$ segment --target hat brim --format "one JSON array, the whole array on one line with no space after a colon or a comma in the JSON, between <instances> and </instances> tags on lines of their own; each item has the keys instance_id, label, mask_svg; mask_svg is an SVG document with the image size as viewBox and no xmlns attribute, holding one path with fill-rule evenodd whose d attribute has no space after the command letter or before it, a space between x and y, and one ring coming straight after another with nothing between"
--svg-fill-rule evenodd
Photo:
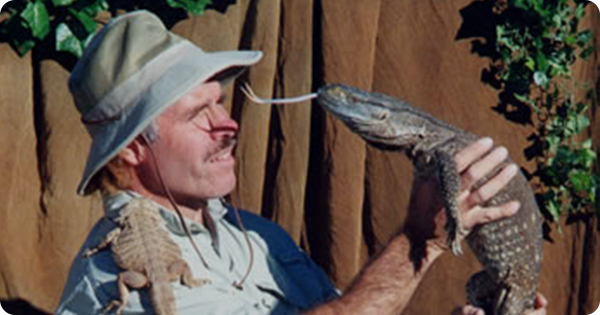
<instances>
[{"instance_id":1,"label":"hat brim","mask_svg":"<svg viewBox=\"0 0 600 315\"><path fill-rule=\"evenodd\" d=\"M197 86L221 73L226 73L226 76L219 76L219 80L224 84L234 79L247 67L257 63L262 57L262 51L243 51L205 52L194 46L179 60L155 82L141 93L136 103L126 107L116 120L105 122L111 126L100 126L94 134L83 176L77 190L78 194L83 195L91 192L87 189L91 179L120 151L130 143L156 118L166 109ZM227 71L238 67L241 71Z\"/></svg>"}]
</instances>

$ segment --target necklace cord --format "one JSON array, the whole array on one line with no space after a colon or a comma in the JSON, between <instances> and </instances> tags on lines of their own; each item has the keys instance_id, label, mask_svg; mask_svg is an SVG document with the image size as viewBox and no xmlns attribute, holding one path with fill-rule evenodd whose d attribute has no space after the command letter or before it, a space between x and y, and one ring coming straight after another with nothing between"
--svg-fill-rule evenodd
<instances>
[{"instance_id":1,"label":"necklace cord","mask_svg":"<svg viewBox=\"0 0 600 315\"><path fill-rule=\"evenodd\" d=\"M241 290L243 289L243 284L248 277L252 269L254 262L254 253L253 248L250 241L248 233L244 226L238 209L234 206L228 203L234 211L235 216L241 230L243 234L249 250L250 259L248 267L246 272L242 278L236 283L234 281L233 286Z\"/></svg>"},{"instance_id":2,"label":"necklace cord","mask_svg":"<svg viewBox=\"0 0 600 315\"><path fill-rule=\"evenodd\" d=\"M176 213L184 230L194 249L204 266L206 268L210 270L210 268L208 264L202 255L193 238L184 220L183 214L177 205L161 174L155 154L149 141L142 136L146 143L153 161L154 166L157 172L158 178L163 190L167 196L169 201L175 210Z\"/></svg>"},{"instance_id":3,"label":"necklace cord","mask_svg":"<svg viewBox=\"0 0 600 315\"><path fill-rule=\"evenodd\" d=\"M167 196L169 201L175 210L175 211L186 234L198 256L205 267L210 270L210 268L196 244L184 220L183 214L176 203L161 174L155 154L150 143L143 135L142 137L146 143L153 161L153 163L157 173L159 181L163 190ZM244 226L238 209L234 206L230 204L230 205L234 212L236 219L243 234L249 250L250 259L248 267L243 277L238 282L234 282L233 285L236 289L243 290L243 285L251 272L254 262L254 252L249 237L248 233ZM206 225L212 225L211 235L215 234L214 222L211 222ZM205 219L212 220L208 214L202 216ZM202 210L206 212L206 209Z\"/></svg>"}]
</instances>

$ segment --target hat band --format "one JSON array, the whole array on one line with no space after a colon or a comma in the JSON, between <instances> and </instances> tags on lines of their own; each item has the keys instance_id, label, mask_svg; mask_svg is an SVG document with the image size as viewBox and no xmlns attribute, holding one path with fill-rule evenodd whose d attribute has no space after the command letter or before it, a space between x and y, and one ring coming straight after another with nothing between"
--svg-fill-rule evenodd
<instances>
[{"instance_id":1,"label":"hat band","mask_svg":"<svg viewBox=\"0 0 600 315\"><path fill-rule=\"evenodd\" d=\"M184 41L180 41L156 57L137 72L118 86L104 97L102 99L95 108L82 116L81 120L88 128L88 132L92 125L98 125L118 120L121 116L123 111L129 106L138 102L144 92L149 88L174 65L195 48L191 43Z\"/></svg>"}]
</instances>

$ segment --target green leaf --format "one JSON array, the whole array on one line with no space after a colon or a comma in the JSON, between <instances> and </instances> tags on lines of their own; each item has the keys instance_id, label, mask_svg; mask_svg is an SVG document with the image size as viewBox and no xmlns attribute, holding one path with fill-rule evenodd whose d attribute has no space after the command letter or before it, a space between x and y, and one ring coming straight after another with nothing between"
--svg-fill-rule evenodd
<instances>
[{"instance_id":1,"label":"green leaf","mask_svg":"<svg viewBox=\"0 0 600 315\"><path fill-rule=\"evenodd\" d=\"M590 45L586 48L580 53L580 57L585 60L586 60L591 56L594 51L594 47Z\"/></svg>"},{"instance_id":2,"label":"green leaf","mask_svg":"<svg viewBox=\"0 0 600 315\"><path fill-rule=\"evenodd\" d=\"M540 110L534 100L532 100L529 96L525 95L517 94L519 93L513 93L514 97L519 101L526 104L530 105L536 112Z\"/></svg>"},{"instance_id":3,"label":"green leaf","mask_svg":"<svg viewBox=\"0 0 600 315\"><path fill-rule=\"evenodd\" d=\"M31 31L24 23L22 19L19 15L12 15L11 17L0 25L0 33L7 38L8 42L14 51L21 57L25 56L31 49L35 46L36 42L31 33Z\"/></svg>"},{"instance_id":4,"label":"green leaf","mask_svg":"<svg viewBox=\"0 0 600 315\"><path fill-rule=\"evenodd\" d=\"M20 41L14 40L12 43L13 47L15 47L18 54L22 57L26 55L29 51L35 47L35 41L31 40Z\"/></svg>"},{"instance_id":5,"label":"green leaf","mask_svg":"<svg viewBox=\"0 0 600 315\"><path fill-rule=\"evenodd\" d=\"M97 24L92 18L85 13L83 12L79 12L73 9L69 8L69 12L75 17L77 21L79 21L87 33L88 34L95 33L98 25Z\"/></svg>"},{"instance_id":6,"label":"green leaf","mask_svg":"<svg viewBox=\"0 0 600 315\"><path fill-rule=\"evenodd\" d=\"M547 199L547 208L554 220L554 222L558 223L561 213L562 212L556 196L552 196L548 201Z\"/></svg>"},{"instance_id":7,"label":"green leaf","mask_svg":"<svg viewBox=\"0 0 600 315\"><path fill-rule=\"evenodd\" d=\"M583 147L581 148L587 149L591 149L592 147L593 141L594 140L590 138L582 142L581 146Z\"/></svg>"},{"instance_id":8,"label":"green leaf","mask_svg":"<svg viewBox=\"0 0 600 315\"><path fill-rule=\"evenodd\" d=\"M574 10L574 15L577 20L581 19L584 15L585 13L585 9L584 5L580 4L579 3L576 7L575 12Z\"/></svg>"},{"instance_id":9,"label":"green leaf","mask_svg":"<svg viewBox=\"0 0 600 315\"><path fill-rule=\"evenodd\" d=\"M581 47L588 43L593 37L593 32L592 34L591 30L587 29L587 30L582 31L577 34L577 41L579 42L580 46Z\"/></svg>"},{"instance_id":10,"label":"green leaf","mask_svg":"<svg viewBox=\"0 0 600 315\"><path fill-rule=\"evenodd\" d=\"M81 56L83 51L81 42L73 33L69 27L65 23L61 23L57 26L56 33L56 50L59 51L69 52L78 57Z\"/></svg>"},{"instance_id":11,"label":"green leaf","mask_svg":"<svg viewBox=\"0 0 600 315\"><path fill-rule=\"evenodd\" d=\"M544 88L548 86L549 82L549 80L546 75L546 74L542 72L536 71L534 74L534 80L535 84L539 86Z\"/></svg>"},{"instance_id":12,"label":"green leaf","mask_svg":"<svg viewBox=\"0 0 600 315\"><path fill-rule=\"evenodd\" d=\"M565 43L568 45L573 45L577 43L577 37L574 35L570 35L565 38Z\"/></svg>"},{"instance_id":13,"label":"green leaf","mask_svg":"<svg viewBox=\"0 0 600 315\"><path fill-rule=\"evenodd\" d=\"M540 51L538 51L536 55L536 61L537 71L542 72L546 72L546 69L547 71L549 65L549 61L547 57Z\"/></svg>"},{"instance_id":14,"label":"green leaf","mask_svg":"<svg viewBox=\"0 0 600 315\"><path fill-rule=\"evenodd\" d=\"M575 154L569 147L565 146L560 146L557 148L557 152L555 158L559 163L564 163L568 161L572 160L575 158Z\"/></svg>"},{"instance_id":15,"label":"green leaf","mask_svg":"<svg viewBox=\"0 0 600 315\"><path fill-rule=\"evenodd\" d=\"M578 134L590 125L590 122L588 118L584 115L578 115L574 113L568 116L567 121L567 125L566 123L567 128L575 134Z\"/></svg>"},{"instance_id":16,"label":"green leaf","mask_svg":"<svg viewBox=\"0 0 600 315\"><path fill-rule=\"evenodd\" d=\"M575 162L580 165L588 169L590 169L596 159L596 154L593 150L583 148L585 149L580 149L576 151L576 157Z\"/></svg>"},{"instance_id":17,"label":"green leaf","mask_svg":"<svg viewBox=\"0 0 600 315\"><path fill-rule=\"evenodd\" d=\"M29 2L25 9L21 12L20 16L25 22L31 31L33 37L41 40L46 37L50 30L50 25L48 12L45 5L42 0L38 0L34 2Z\"/></svg>"},{"instance_id":18,"label":"green leaf","mask_svg":"<svg viewBox=\"0 0 600 315\"><path fill-rule=\"evenodd\" d=\"M528 7L525 0L515 0L513 4L515 8L525 10L529 9L528 8Z\"/></svg>"},{"instance_id":19,"label":"green leaf","mask_svg":"<svg viewBox=\"0 0 600 315\"><path fill-rule=\"evenodd\" d=\"M211 0L167 0L168 5L174 8L182 8L195 15L201 15L204 11L207 5L211 4Z\"/></svg>"},{"instance_id":20,"label":"green leaf","mask_svg":"<svg viewBox=\"0 0 600 315\"><path fill-rule=\"evenodd\" d=\"M535 67L536 63L534 59L530 57L527 57L527 59L525 63L525 65L529 70L534 71L535 71Z\"/></svg>"},{"instance_id":21,"label":"green leaf","mask_svg":"<svg viewBox=\"0 0 600 315\"><path fill-rule=\"evenodd\" d=\"M97 0L92 3L92 4L88 5L81 9L80 10L86 14L91 17L95 17L99 12L103 11L108 10L109 6L106 0Z\"/></svg>"},{"instance_id":22,"label":"green leaf","mask_svg":"<svg viewBox=\"0 0 600 315\"><path fill-rule=\"evenodd\" d=\"M52 0L52 2L55 7L66 6L70 5L76 1L77 0Z\"/></svg>"},{"instance_id":23,"label":"green leaf","mask_svg":"<svg viewBox=\"0 0 600 315\"><path fill-rule=\"evenodd\" d=\"M560 137L559 137L555 135L550 135L546 137L545 140L548 145L548 151L552 152L552 153L556 152L561 140Z\"/></svg>"},{"instance_id":24,"label":"green leaf","mask_svg":"<svg viewBox=\"0 0 600 315\"><path fill-rule=\"evenodd\" d=\"M591 189L592 185L592 176L589 172L581 170L574 170L569 173L569 180L572 185L574 190L579 192L580 191L587 191Z\"/></svg>"}]
</instances>

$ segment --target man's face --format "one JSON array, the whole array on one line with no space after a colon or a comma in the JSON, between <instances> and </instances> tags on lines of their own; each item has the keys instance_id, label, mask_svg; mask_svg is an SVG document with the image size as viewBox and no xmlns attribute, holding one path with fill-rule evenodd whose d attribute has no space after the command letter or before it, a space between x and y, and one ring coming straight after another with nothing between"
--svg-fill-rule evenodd
<instances>
[{"instance_id":1,"label":"man's face","mask_svg":"<svg viewBox=\"0 0 600 315\"><path fill-rule=\"evenodd\" d=\"M221 197L229 193L234 189L236 182L234 171L234 159L232 153L238 128L237 123L232 120L223 106L224 97L220 83L210 80L195 88L163 113L158 119L159 139L149 145L154 151L164 181L178 203L191 207L197 207L199 203L209 198ZM152 192L160 195L164 195L152 160L150 156L141 166L139 176Z\"/></svg>"}]
</instances>

